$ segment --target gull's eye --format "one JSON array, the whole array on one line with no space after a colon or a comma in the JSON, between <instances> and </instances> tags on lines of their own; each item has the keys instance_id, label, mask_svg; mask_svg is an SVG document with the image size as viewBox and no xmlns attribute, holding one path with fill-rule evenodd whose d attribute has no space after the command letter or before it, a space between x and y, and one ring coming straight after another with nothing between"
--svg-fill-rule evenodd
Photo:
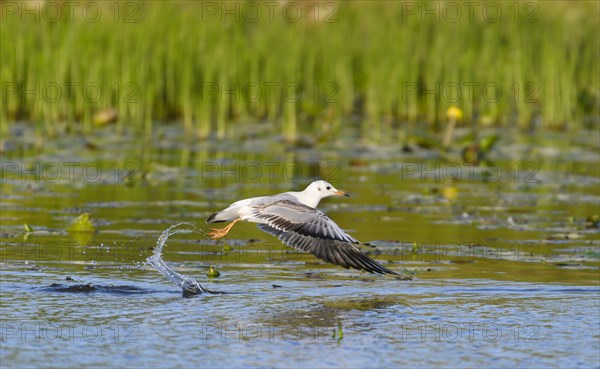
<instances>
[{"instance_id":1,"label":"gull's eye","mask_svg":"<svg viewBox=\"0 0 600 369\"><path fill-rule=\"evenodd\" d=\"M327 190L331 190L331 187L329 186L327 186Z\"/></svg>"}]
</instances>

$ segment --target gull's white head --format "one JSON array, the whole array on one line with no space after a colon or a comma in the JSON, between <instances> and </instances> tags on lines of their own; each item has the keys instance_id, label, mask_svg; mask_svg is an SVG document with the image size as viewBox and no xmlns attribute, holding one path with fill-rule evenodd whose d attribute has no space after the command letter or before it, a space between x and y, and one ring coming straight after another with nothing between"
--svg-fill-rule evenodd
<instances>
[{"instance_id":1,"label":"gull's white head","mask_svg":"<svg viewBox=\"0 0 600 369\"><path fill-rule=\"evenodd\" d=\"M315 208L317 207L321 199L332 196L343 196L350 197L346 192L338 190L332 185L326 181L322 180L318 180L313 182L302 192L303 196L301 202L308 206Z\"/></svg>"}]
</instances>

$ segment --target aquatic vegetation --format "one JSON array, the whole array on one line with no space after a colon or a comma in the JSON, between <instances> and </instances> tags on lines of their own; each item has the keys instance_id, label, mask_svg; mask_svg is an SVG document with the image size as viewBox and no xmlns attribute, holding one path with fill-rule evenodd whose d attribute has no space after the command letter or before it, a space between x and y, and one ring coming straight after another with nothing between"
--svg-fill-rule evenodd
<instances>
[{"instance_id":1,"label":"aquatic vegetation","mask_svg":"<svg viewBox=\"0 0 600 369\"><path fill-rule=\"evenodd\" d=\"M92 222L89 213L83 213L73 220L73 221L67 229L68 232L75 233L80 232L91 233L96 232L96 228Z\"/></svg>"},{"instance_id":2,"label":"aquatic vegetation","mask_svg":"<svg viewBox=\"0 0 600 369\"><path fill-rule=\"evenodd\" d=\"M478 163L482 162L495 146L500 138L500 134L489 134L482 137L477 141L475 135L470 135L468 144L462 148L461 152L462 158L466 163Z\"/></svg>"},{"instance_id":3,"label":"aquatic vegetation","mask_svg":"<svg viewBox=\"0 0 600 369\"><path fill-rule=\"evenodd\" d=\"M457 121L458 121L462 120L463 116L463 112L460 108L453 106L452 106L447 109L446 116L450 119Z\"/></svg>"},{"instance_id":4,"label":"aquatic vegetation","mask_svg":"<svg viewBox=\"0 0 600 369\"><path fill-rule=\"evenodd\" d=\"M32 227L26 223L24 223L24 229L26 233L33 233L34 231Z\"/></svg>"},{"instance_id":5,"label":"aquatic vegetation","mask_svg":"<svg viewBox=\"0 0 600 369\"><path fill-rule=\"evenodd\" d=\"M118 112L115 108L111 108L109 109L101 110L94 114L93 119L93 123L98 126L103 126L108 124L115 123L118 119Z\"/></svg>"},{"instance_id":6,"label":"aquatic vegetation","mask_svg":"<svg viewBox=\"0 0 600 369\"><path fill-rule=\"evenodd\" d=\"M591 228L599 228L600 222L600 217L596 214L592 214L594 215L590 215L586 220L586 227Z\"/></svg>"},{"instance_id":7,"label":"aquatic vegetation","mask_svg":"<svg viewBox=\"0 0 600 369\"><path fill-rule=\"evenodd\" d=\"M332 336L332 338L337 340L338 342L342 340L343 338L343 331L342 324L340 319L338 319L337 324L337 330L335 329L333 329Z\"/></svg>"},{"instance_id":8,"label":"aquatic vegetation","mask_svg":"<svg viewBox=\"0 0 600 369\"><path fill-rule=\"evenodd\" d=\"M215 266L211 265L208 270L207 272L207 276L210 278L217 278L220 276L220 272L219 271Z\"/></svg>"},{"instance_id":9,"label":"aquatic vegetation","mask_svg":"<svg viewBox=\"0 0 600 369\"><path fill-rule=\"evenodd\" d=\"M447 148L451 145L454 133L455 128L458 122L463 119L463 112L459 107L452 106L447 109L446 115L448 120L446 128L442 142L442 147Z\"/></svg>"},{"instance_id":10,"label":"aquatic vegetation","mask_svg":"<svg viewBox=\"0 0 600 369\"><path fill-rule=\"evenodd\" d=\"M533 10L512 2L493 2L503 16L493 19L479 7L471 12L465 7L459 20L453 21L441 10L427 16L412 12L403 1L317 3L300 21L292 21L279 13L271 19L265 15L255 22L240 10L237 14L216 13L207 15L206 2L98 2L104 16L93 22L81 16L83 3L63 7L63 16L56 22L35 14L5 13L2 27L12 31L0 33L2 95L0 117L3 135L14 120L36 121L47 135L65 131L87 131L116 120L116 134L129 127L150 134L157 121L180 120L192 137L231 136L246 122L274 122L276 131L292 142L299 139L305 131L326 138L339 132L343 121L359 116L363 126L361 134L371 140L387 139L392 125L425 123L438 130L446 118L443 112L450 106L461 106L464 123L577 128L589 117L597 116L600 92L598 63L600 24L588 14L598 14L598 2L533 2ZM427 6L428 2L410 2L416 7Z\"/></svg>"}]
</instances>

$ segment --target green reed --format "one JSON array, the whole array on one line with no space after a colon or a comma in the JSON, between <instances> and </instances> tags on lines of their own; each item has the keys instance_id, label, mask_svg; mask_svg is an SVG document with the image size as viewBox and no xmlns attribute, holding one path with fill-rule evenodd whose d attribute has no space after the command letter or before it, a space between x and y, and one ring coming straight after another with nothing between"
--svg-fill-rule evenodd
<instances>
[{"instance_id":1,"label":"green reed","mask_svg":"<svg viewBox=\"0 0 600 369\"><path fill-rule=\"evenodd\" d=\"M29 8L41 3L39 19L3 5L0 41L2 94L0 120L3 135L13 120L38 121L50 135L66 127L80 132L94 129L93 115L102 109L115 108L119 112L118 133L129 127L151 133L156 121L180 120L191 137L226 137L235 133L237 125L252 121L272 121L284 137L292 141L304 132L332 134L350 117L362 116L364 136L378 140L386 136L391 124L425 124L441 129L448 106L459 106L465 113L465 121L481 124L528 126L533 119L541 119L542 127L579 127L584 117L597 117L600 92L598 64L600 26L590 14L598 14L598 2L478 2L471 15L468 8L461 8L462 16L456 18L448 2L297 2L303 13L296 22L282 15L280 2L270 18L263 2L203 2L189 1L91 2L102 9L102 17L95 23L81 15L85 1L51 22L47 8L63 2L25 2ZM257 22L249 6L264 10ZM239 15L223 14L222 9L234 9L237 3ZM491 20L498 5L503 16ZM424 9L437 11L437 18L431 13L424 14ZM491 3L486 16L482 9Z\"/></svg>"}]
</instances>

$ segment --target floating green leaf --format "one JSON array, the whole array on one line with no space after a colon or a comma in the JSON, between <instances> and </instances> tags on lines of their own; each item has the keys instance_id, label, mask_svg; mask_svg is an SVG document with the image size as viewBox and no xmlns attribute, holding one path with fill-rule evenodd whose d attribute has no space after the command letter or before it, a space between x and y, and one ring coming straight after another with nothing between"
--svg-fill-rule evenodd
<instances>
[{"instance_id":1,"label":"floating green leaf","mask_svg":"<svg viewBox=\"0 0 600 369\"><path fill-rule=\"evenodd\" d=\"M217 268L211 265L208 270L207 275L210 278L216 278L220 276L220 273Z\"/></svg>"},{"instance_id":2,"label":"floating green leaf","mask_svg":"<svg viewBox=\"0 0 600 369\"><path fill-rule=\"evenodd\" d=\"M479 140L479 148L481 152L485 154L486 153L490 151L494 146L498 140L499 136L500 135L494 134L489 135L485 136Z\"/></svg>"}]
</instances>

